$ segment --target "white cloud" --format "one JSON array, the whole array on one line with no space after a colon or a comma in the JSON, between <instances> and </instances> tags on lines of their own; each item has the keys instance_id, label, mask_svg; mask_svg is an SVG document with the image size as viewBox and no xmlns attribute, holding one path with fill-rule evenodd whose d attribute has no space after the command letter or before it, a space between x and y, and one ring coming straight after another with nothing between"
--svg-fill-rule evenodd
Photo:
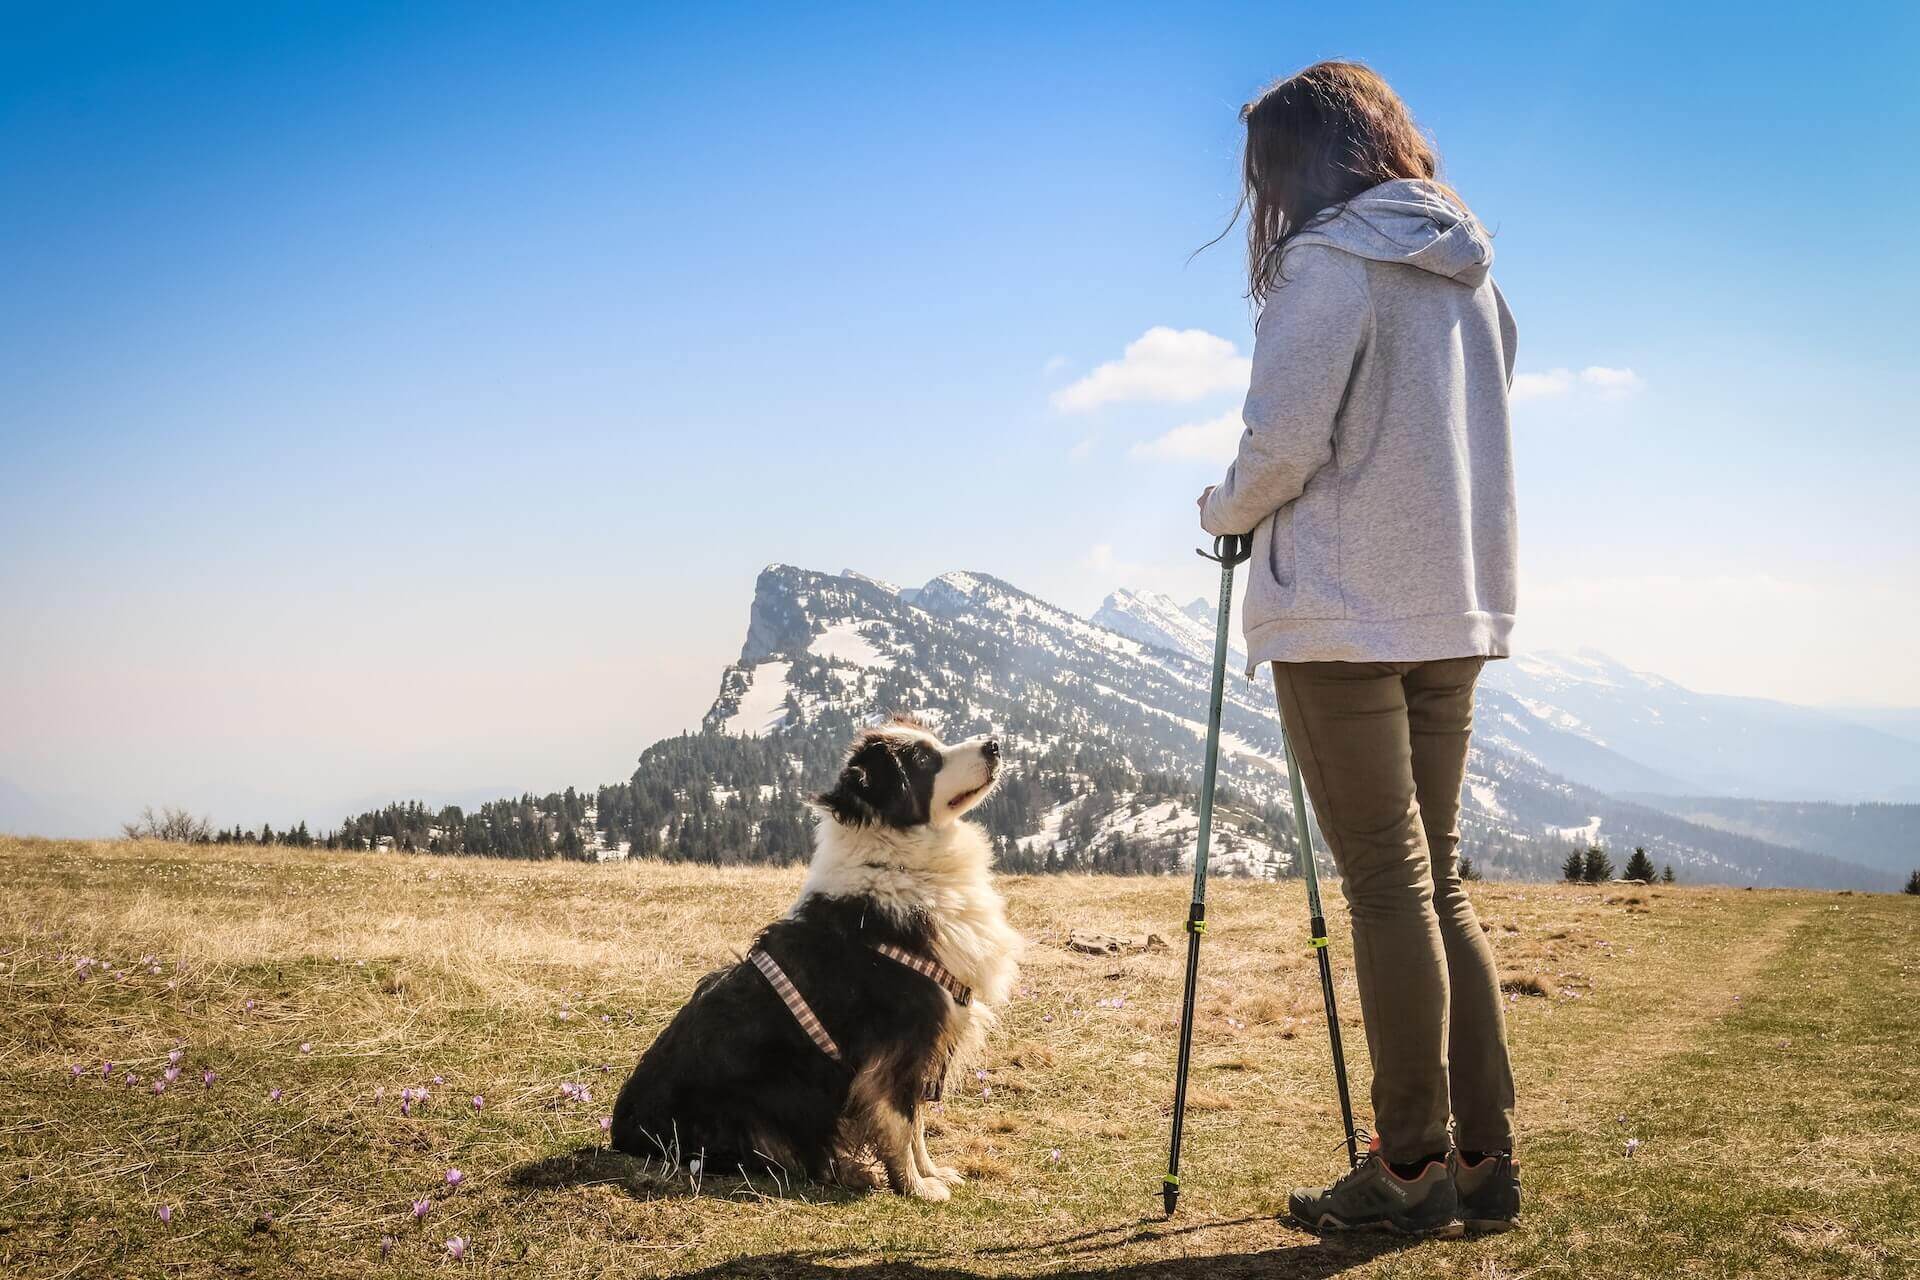
<instances>
[{"instance_id":1,"label":"white cloud","mask_svg":"<svg viewBox=\"0 0 1920 1280\"><path fill-rule=\"evenodd\" d=\"M1514 377L1509 398L1515 402L1562 397L1577 390L1605 399L1621 399L1643 390L1645 383L1633 370L1593 365L1576 372L1563 367L1537 373L1517 373Z\"/></svg>"},{"instance_id":2,"label":"white cloud","mask_svg":"<svg viewBox=\"0 0 1920 1280\"><path fill-rule=\"evenodd\" d=\"M1131 446L1128 457L1138 460L1200 461L1224 463L1233 460L1245 425L1240 410L1233 409L1211 420L1180 425L1160 436Z\"/></svg>"},{"instance_id":3,"label":"white cloud","mask_svg":"<svg viewBox=\"0 0 1920 1280\"><path fill-rule=\"evenodd\" d=\"M1084 377L1054 393L1051 404L1059 411L1073 413L1089 411L1110 403L1137 401L1177 402L1192 401L1216 392L1245 390L1250 375L1251 361L1238 354L1233 342L1199 329L1178 330L1158 325L1127 346L1121 359L1104 363Z\"/></svg>"},{"instance_id":4,"label":"white cloud","mask_svg":"<svg viewBox=\"0 0 1920 1280\"><path fill-rule=\"evenodd\" d=\"M1140 567L1133 562L1123 560L1117 557L1110 542L1093 545L1082 561L1085 568L1107 580L1127 581Z\"/></svg>"},{"instance_id":5,"label":"white cloud","mask_svg":"<svg viewBox=\"0 0 1920 1280\"><path fill-rule=\"evenodd\" d=\"M1051 375L1057 373L1066 368L1069 363L1067 357L1061 354L1055 354L1046 361L1042 368L1043 375Z\"/></svg>"}]
</instances>

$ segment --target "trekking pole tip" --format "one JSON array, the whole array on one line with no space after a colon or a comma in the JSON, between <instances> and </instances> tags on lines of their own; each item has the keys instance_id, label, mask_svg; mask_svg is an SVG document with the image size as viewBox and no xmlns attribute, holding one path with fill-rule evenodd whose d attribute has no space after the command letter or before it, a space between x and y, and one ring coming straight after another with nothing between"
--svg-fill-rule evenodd
<instances>
[{"instance_id":1,"label":"trekking pole tip","mask_svg":"<svg viewBox=\"0 0 1920 1280\"><path fill-rule=\"evenodd\" d=\"M1169 1217L1173 1216L1176 1210L1179 1196L1179 1187L1176 1180L1170 1178L1163 1183L1162 1194L1165 1215Z\"/></svg>"}]
</instances>

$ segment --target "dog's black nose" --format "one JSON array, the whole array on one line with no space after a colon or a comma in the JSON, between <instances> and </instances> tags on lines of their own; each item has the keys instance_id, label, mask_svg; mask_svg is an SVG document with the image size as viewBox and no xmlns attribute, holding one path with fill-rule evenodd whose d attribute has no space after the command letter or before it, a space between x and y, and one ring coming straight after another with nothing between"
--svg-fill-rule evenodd
<instances>
[{"instance_id":1,"label":"dog's black nose","mask_svg":"<svg viewBox=\"0 0 1920 1280\"><path fill-rule=\"evenodd\" d=\"M997 739L989 738L982 745L982 752L989 759L998 759L1001 753L1000 745Z\"/></svg>"}]
</instances>

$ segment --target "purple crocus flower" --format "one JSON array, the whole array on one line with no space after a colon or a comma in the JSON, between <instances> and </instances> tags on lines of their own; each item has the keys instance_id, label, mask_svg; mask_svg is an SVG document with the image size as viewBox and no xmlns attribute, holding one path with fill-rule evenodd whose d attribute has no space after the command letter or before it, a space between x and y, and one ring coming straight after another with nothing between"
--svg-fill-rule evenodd
<instances>
[{"instance_id":1,"label":"purple crocus flower","mask_svg":"<svg viewBox=\"0 0 1920 1280\"><path fill-rule=\"evenodd\" d=\"M169 1066L163 1074L166 1082L171 1083L177 1080L180 1073L179 1066Z\"/></svg>"},{"instance_id":2,"label":"purple crocus flower","mask_svg":"<svg viewBox=\"0 0 1920 1280\"><path fill-rule=\"evenodd\" d=\"M103 1079L110 1079L112 1074L114 1064L110 1061L103 1061L101 1075Z\"/></svg>"},{"instance_id":3,"label":"purple crocus flower","mask_svg":"<svg viewBox=\"0 0 1920 1280\"><path fill-rule=\"evenodd\" d=\"M157 1095L165 1092L167 1082L163 1079L158 1079L152 1082L152 1092Z\"/></svg>"},{"instance_id":4,"label":"purple crocus flower","mask_svg":"<svg viewBox=\"0 0 1920 1280\"><path fill-rule=\"evenodd\" d=\"M411 1208L412 1216L416 1221L424 1218L430 1211L432 1207L432 1201L426 1197L413 1202Z\"/></svg>"},{"instance_id":5,"label":"purple crocus flower","mask_svg":"<svg viewBox=\"0 0 1920 1280\"><path fill-rule=\"evenodd\" d=\"M170 1064L178 1066L184 1054L184 1048L177 1047L170 1051L168 1058Z\"/></svg>"},{"instance_id":6,"label":"purple crocus flower","mask_svg":"<svg viewBox=\"0 0 1920 1280\"><path fill-rule=\"evenodd\" d=\"M446 1183L449 1188L457 1188L464 1180L464 1173L459 1168L449 1168L446 1173L445 1178Z\"/></svg>"},{"instance_id":7,"label":"purple crocus flower","mask_svg":"<svg viewBox=\"0 0 1920 1280\"><path fill-rule=\"evenodd\" d=\"M1058 1147L1050 1150L1049 1157L1051 1163L1059 1163L1062 1154Z\"/></svg>"},{"instance_id":8,"label":"purple crocus flower","mask_svg":"<svg viewBox=\"0 0 1920 1280\"><path fill-rule=\"evenodd\" d=\"M278 1087L274 1087L270 1091L269 1097L272 1102L278 1103L282 1098L282 1089Z\"/></svg>"},{"instance_id":9,"label":"purple crocus flower","mask_svg":"<svg viewBox=\"0 0 1920 1280\"><path fill-rule=\"evenodd\" d=\"M444 1078L440 1075L437 1074L431 1078L434 1085L440 1085L444 1084Z\"/></svg>"},{"instance_id":10,"label":"purple crocus flower","mask_svg":"<svg viewBox=\"0 0 1920 1280\"><path fill-rule=\"evenodd\" d=\"M308 1042L303 1042L299 1047L299 1052L304 1055L312 1053L312 1045Z\"/></svg>"},{"instance_id":11,"label":"purple crocus flower","mask_svg":"<svg viewBox=\"0 0 1920 1280\"><path fill-rule=\"evenodd\" d=\"M463 1260L468 1243L466 1239L457 1236L447 1240L444 1245L448 1254L455 1261Z\"/></svg>"},{"instance_id":12,"label":"purple crocus flower","mask_svg":"<svg viewBox=\"0 0 1920 1280\"><path fill-rule=\"evenodd\" d=\"M173 1213L171 1205L160 1205L157 1211L157 1215L160 1221L164 1224L170 1224Z\"/></svg>"},{"instance_id":13,"label":"purple crocus flower","mask_svg":"<svg viewBox=\"0 0 1920 1280\"><path fill-rule=\"evenodd\" d=\"M385 1235L380 1238L379 1246L380 1254L383 1261L389 1258L395 1243L394 1238L390 1235Z\"/></svg>"},{"instance_id":14,"label":"purple crocus flower","mask_svg":"<svg viewBox=\"0 0 1920 1280\"><path fill-rule=\"evenodd\" d=\"M202 1074L203 1087L209 1087L214 1083L217 1078L216 1073L210 1069L205 1069Z\"/></svg>"},{"instance_id":15,"label":"purple crocus flower","mask_svg":"<svg viewBox=\"0 0 1920 1280\"><path fill-rule=\"evenodd\" d=\"M138 1083L139 1077L134 1073L130 1071L124 1075L124 1084L130 1087Z\"/></svg>"},{"instance_id":16,"label":"purple crocus flower","mask_svg":"<svg viewBox=\"0 0 1920 1280\"><path fill-rule=\"evenodd\" d=\"M476 1112L483 1110L485 1103L484 1095L474 1095L472 1099L472 1106Z\"/></svg>"},{"instance_id":17,"label":"purple crocus flower","mask_svg":"<svg viewBox=\"0 0 1920 1280\"><path fill-rule=\"evenodd\" d=\"M82 1064L74 1063L71 1069L71 1073L70 1082L76 1081L84 1071Z\"/></svg>"}]
</instances>

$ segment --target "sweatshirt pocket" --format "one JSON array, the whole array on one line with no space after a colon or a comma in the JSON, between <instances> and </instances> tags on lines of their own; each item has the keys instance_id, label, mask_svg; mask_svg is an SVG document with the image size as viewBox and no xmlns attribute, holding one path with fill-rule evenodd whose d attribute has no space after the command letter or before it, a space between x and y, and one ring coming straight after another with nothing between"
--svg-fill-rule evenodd
<instances>
[{"instance_id":1,"label":"sweatshirt pocket","mask_svg":"<svg viewBox=\"0 0 1920 1280\"><path fill-rule=\"evenodd\" d=\"M1269 523L1268 546L1268 561L1270 576L1275 584L1289 594L1293 591L1296 568L1295 550L1293 529L1296 503L1290 503L1277 511Z\"/></svg>"}]
</instances>

